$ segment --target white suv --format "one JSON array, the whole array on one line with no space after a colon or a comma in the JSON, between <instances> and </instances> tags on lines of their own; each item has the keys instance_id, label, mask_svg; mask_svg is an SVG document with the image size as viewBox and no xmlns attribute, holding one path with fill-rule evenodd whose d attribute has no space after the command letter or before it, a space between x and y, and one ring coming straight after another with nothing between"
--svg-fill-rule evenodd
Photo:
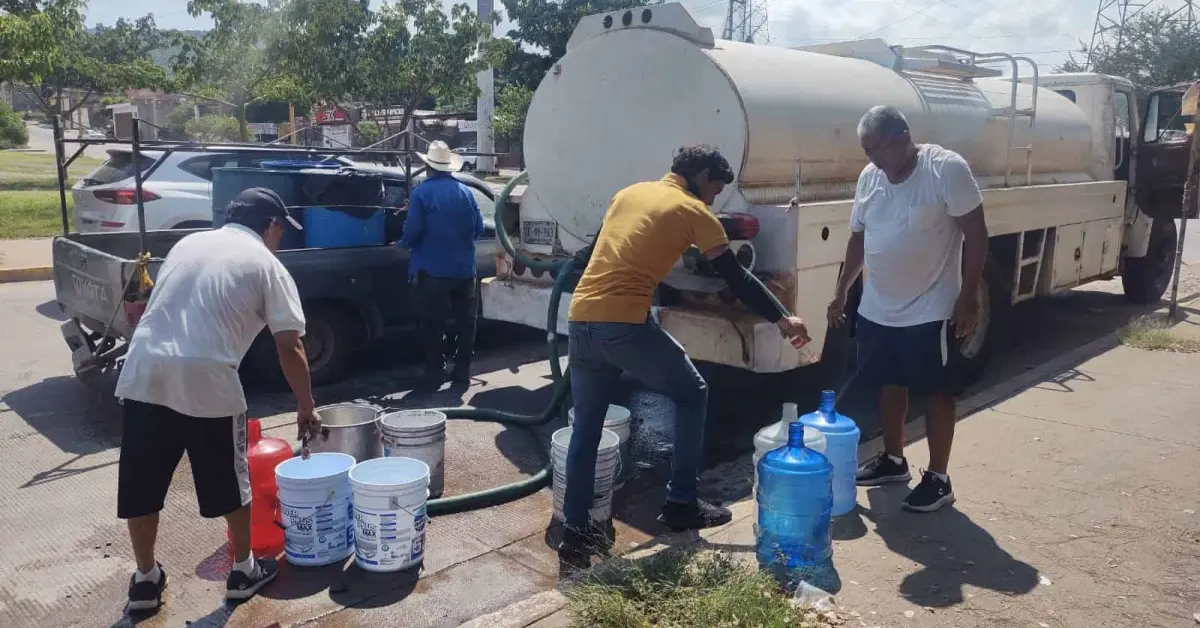
<instances>
[{"instance_id":1,"label":"white suv","mask_svg":"<svg viewBox=\"0 0 1200 628\"><path fill-rule=\"evenodd\" d=\"M239 155L204 152L175 151L163 158L163 151L141 151L138 165L143 178L142 194L146 230L210 227L212 223L211 192L211 168L218 166L238 166ZM108 159L73 186L75 229L82 233L105 231L134 231L138 229L133 157L129 147L108 148Z\"/></svg>"}]
</instances>

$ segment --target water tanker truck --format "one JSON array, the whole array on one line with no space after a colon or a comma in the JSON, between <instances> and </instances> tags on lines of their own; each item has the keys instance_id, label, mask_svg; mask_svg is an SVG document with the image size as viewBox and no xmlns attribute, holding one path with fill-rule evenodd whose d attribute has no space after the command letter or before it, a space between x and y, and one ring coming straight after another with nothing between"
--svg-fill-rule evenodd
<instances>
[{"instance_id":1,"label":"water tanker truck","mask_svg":"<svg viewBox=\"0 0 1200 628\"><path fill-rule=\"evenodd\" d=\"M867 162L855 130L861 115L874 105L891 104L908 116L916 142L940 144L965 156L980 184L991 238L978 328L958 346L967 379L977 379L1000 335L1005 313L1014 304L1120 274L1128 299L1144 304L1160 299L1169 282L1175 251L1178 205L1137 197L1138 148L1149 139L1142 132L1131 82L1099 74L1040 74L1033 60L1003 53L980 53L937 46L906 48L873 39L800 48L785 48L718 40L677 2L589 16L576 27L564 55L543 78L529 109L523 138L529 181L504 226L522 257L546 260L565 259L594 239L613 193L630 184L662 177L679 147L703 143L719 148L732 164L737 179L714 201L713 212L730 215L739 232L731 235L738 256L793 311L806 320L814 342L797 352L771 324L752 315L727 294L724 282L687 259L681 260L659 288L654 315L694 359L764 373L789 371L818 362L827 345L840 339L826 328L826 311L842 266L856 180ZM553 276L501 254L497 276L482 282L482 313L488 318L544 327ZM557 331L565 333L569 294L562 295Z\"/></svg>"}]
</instances>

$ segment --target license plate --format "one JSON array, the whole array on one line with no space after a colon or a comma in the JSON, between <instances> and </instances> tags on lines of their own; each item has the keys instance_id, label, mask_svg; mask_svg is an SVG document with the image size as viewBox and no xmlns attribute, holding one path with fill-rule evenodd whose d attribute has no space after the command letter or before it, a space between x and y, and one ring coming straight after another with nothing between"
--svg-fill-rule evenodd
<instances>
[{"instance_id":1,"label":"license plate","mask_svg":"<svg viewBox=\"0 0 1200 628\"><path fill-rule=\"evenodd\" d=\"M556 222L552 221L527 221L522 223L522 242L529 245L544 245L549 246L554 244L557 230Z\"/></svg>"}]
</instances>

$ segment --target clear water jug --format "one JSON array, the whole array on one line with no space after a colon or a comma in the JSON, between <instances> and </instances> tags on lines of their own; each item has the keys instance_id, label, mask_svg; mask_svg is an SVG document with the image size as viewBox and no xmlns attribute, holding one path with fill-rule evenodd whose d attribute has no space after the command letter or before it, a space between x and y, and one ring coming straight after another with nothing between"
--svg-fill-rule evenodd
<instances>
[{"instance_id":1,"label":"clear water jug","mask_svg":"<svg viewBox=\"0 0 1200 628\"><path fill-rule=\"evenodd\" d=\"M756 556L761 568L770 572L781 582L792 586L803 581L830 591L832 573L831 517L833 468L825 456L804 446L804 426L797 422L789 425L789 439L786 445L764 455L758 464L759 481L756 492L758 515L756 534Z\"/></svg>"},{"instance_id":2,"label":"clear water jug","mask_svg":"<svg viewBox=\"0 0 1200 628\"><path fill-rule=\"evenodd\" d=\"M847 514L855 508L857 492L856 486L857 450L860 434L860 430L852 419L835 411L835 391L827 390L822 392L822 401L818 410L800 417L799 422L818 431L825 437L826 445L824 453L833 466L833 500L832 515L836 517Z\"/></svg>"},{"instance_id":3,"label":"clear water jug","mask_svg":"<svg viewBox=\"0 0 1200 628\"><path fill-rule=\"evenodd\" d=\"M767 453L787 444L790 424L798 421L798 411L797 404L789 402L783 404L781 419L776 423L771 424L763 428L756 433L754 439L753 465L755 470L754 485L758 485L758 462ZM826 447L826 441L824 436L815 429L809 428L804 430L804 441L805 447L824 454Z\"/></svg>"}]
</instances>

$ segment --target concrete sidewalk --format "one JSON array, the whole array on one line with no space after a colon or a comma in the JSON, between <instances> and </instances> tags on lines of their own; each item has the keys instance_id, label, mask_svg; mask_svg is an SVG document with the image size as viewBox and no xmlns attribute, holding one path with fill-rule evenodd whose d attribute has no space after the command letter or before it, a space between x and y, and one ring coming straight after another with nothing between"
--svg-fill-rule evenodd
<instances>
[{"instance_id":1,"label":"concrete sidewalk","mask_svg":"<svg viewBox=\"0 0 1200 628\"><path fill-rule=\"evenodd\" d=\"M910 514L899 509L906 487L859 489L857 511L834 522L835 562L844 585L835 598L853 626L1107 628L1194 626L1193 614L1200 610L1200 495L1195 488L1200 450L1200 387L1195 386L1200 354L1155 353L1120 346L1110 336L1028 374L962 402L951 471L958 504L935 514ZM471 626L552 628L571 625L562 594L552 591L476 621ZM698 535L659 538L653 547L693 542L753 559L755 503L749 499L735 504L733 524ZM928 461L921 420L910 426L909 460L915 471ZM880 445L873 441L860 449L860 457L874 453Z\"/></svg>"},{"instance_id":2,"label":"concrete sidewalk","mask_svg":"<svg viewBox=\"0 0 1200 628\"><path fill-rule=\"evenodd\" d=\"M0 240L0 283L20 281L37 281L50 279L52 275L52 238L47 238Z\"/></svg>"}]
</instances>

